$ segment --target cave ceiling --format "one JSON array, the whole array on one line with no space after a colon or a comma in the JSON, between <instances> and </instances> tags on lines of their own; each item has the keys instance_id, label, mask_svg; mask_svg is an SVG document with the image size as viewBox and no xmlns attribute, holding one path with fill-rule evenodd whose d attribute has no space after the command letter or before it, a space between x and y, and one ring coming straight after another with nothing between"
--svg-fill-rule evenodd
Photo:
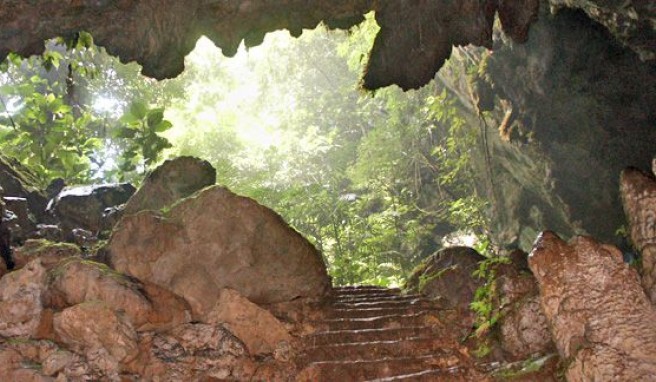
<instances>
[{"instance_id":1,"label":"cave ceiling","mask_svg":"<svg viewBox=\"0 0 656 382\"><path fill-rule=\"evenodd\" d=\"M25 56L42 53L45 40L56 36L73 37L80 31L91 32L96 43L125 62L135 61L143 66L143 74L158 79L175 77L184 70L184 58L194 47L199 36L206 35L228 56L234 55L242 41L249 47L261 44L266 33L286 28L294 36L299 36L304 28L313 28L322 21L332 28L346 29L361 22L364 14L374 10L381 29L375 40L363 78L363 86L369 90L395 84L404 89L416 88L428 83L450 55L452 46L471 44L490 47L492 43L492 27L497 13L505 32L517 42L525 42L531 23L537 19L539 0L292 0L0 0L0 60L11 51ZM621 1L605 0L550 0L552 6L581 8L592 18L603 24L619 39L646 59L653 59L656 51L654 0Z\"/></svg>"}]
</instances>

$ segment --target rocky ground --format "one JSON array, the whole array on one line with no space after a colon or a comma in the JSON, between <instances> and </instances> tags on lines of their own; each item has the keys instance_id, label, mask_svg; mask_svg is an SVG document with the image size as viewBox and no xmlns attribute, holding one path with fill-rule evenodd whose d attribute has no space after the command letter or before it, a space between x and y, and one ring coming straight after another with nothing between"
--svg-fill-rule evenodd
<instances>
[{"instance_id":1,"label":"rocky ground","mask_svg":"<svg viewBox=\"0 0 656 382\"><path fill-rule=\"evenodd\" d=\"M215 184L215 171L204 161L186 157L169 161L150 174L138 191L127 184L68 189L54 183L48 192L31 188L29 172L1 158L6 170L0 173L0 185L4 190L0 231L0 351L1 381L221 381L226 380L297 381L523 381L652 380L656 374L656 313L651 300L653 284L653 251L656 179L650 174L628 169L622 176L622 191L634 241L644 255L641 271L624 262L619 250L584 236L567 243L551 232L541 233L530 255L517 250L492 261L465 247L448 248L434 254L416 269L404 290L366 286L333 288L320 254L274 212ZM480 305L472 312L472 301Z\"/></svg>"}]
</instances>

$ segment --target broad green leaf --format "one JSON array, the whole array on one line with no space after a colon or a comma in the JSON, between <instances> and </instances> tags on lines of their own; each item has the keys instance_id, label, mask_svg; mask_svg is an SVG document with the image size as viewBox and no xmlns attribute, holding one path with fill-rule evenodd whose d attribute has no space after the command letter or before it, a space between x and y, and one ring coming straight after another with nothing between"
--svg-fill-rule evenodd
<instances>
[{"instance_id":1,"label":"broad green leaf","mask_svg":"<svg viewBox=\"0 0 656 382\"><path fill-rule=\"evenodd\" d=\"M140 120L141 119L145 118L148 112L148 108L146 104L143 102L138 100L131 103L129 111L136 118Z\"/></svg>"},{"instance_id":2,"label":"broad green leaf","mask_svg":"<svg viewBox=\"0 0 656 382\"><path fill-rule=\"evenodd\" d=\"M163 117L164 109L160 108L156 108L149 111L148 110L147 117L147 126L152 130L159 124L163 121Z\"/></svg>"}]
</instances>

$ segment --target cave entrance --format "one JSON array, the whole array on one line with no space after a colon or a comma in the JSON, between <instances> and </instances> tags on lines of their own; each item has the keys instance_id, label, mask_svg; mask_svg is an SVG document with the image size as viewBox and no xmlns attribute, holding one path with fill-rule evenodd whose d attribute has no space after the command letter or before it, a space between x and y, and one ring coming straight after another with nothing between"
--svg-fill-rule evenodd
<instances>
[{"instance_id":1,"label":"cave entrance","mask_svg":"<svg viewBox=\"0 0 656 382\"><path fill-rule=\"evenodd\" d=\"M71 184L127 181L138 184L146 171L172 156L191 155L206 159L216 168L218 182L277 211L323 253L335 284L400 285L418 262L447 243L488 244L485 237L487 200L476 174L484 174L478 162L483 151L479 122L463 111L463 102L439 76L421 89L405 92L395 86L368 93L360 90L359 79L378 28L371 14L365 22L350 31L332 31L322 26L293 38L285 31L268 34L262 45L246 50L243 45L235 56L227 59L209 39L201 38L185 62L186 70L177 78L158 82L141 76L137 64L124 65L93 44L92 36L82 33L72 40L50 40L43 56L22 60L11 56L0 79L3 88L0 132L5 152L34 168L43 187L58 177ZM476 72L477 66L487 55L484 49L457 50L441 72L446 77Z\"/></svg>"}]
</instances>

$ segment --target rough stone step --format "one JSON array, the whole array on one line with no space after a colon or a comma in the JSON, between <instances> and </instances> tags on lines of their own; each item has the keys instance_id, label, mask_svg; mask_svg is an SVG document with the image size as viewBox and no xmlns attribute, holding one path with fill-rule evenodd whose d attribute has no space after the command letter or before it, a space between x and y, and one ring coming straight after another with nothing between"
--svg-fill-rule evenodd
<instances>
[{"instance_id":1,"label":"rough stone step","mask_svg":"<svg viewBox=\"0 0 656 382\"><path fill-rule=\"evenodd\" d=\"M349 330L343 330L319 332L314 333L303 338L303 342L310 347L330 344L349 343L372 341L380 341L404 339L413 337L430 336L434 335L433 329L423 326L413 326L409 327L386 329L371 329Z\"/></svg>"},{"instance_id":2,"label":"rough stone step","mask_svg":"<svg viewBox=\"0 0 656 382\"><path fill-rule=\"evenodd\" d=\"M439 382L443 381L448 382L471 381L481 382L487 379L486 377L474 372L469 372L465 369L457 366L455 367L440 369L430 369L414 373L399 375L390 377L371 379L364 382L393 382L397 381L428 382Z\"/></svg>"},{"instance_id":3,"label":"rough stone step","mask_svg":"<svg viewBox=\"0 0 656 382\"><path fill-rule=\"evenodd\" d=\"M307 348L301 358L307 363L323 361L345 361L366 360L396 357L412 357L430 355L446 345L442 339L434 337L414 337L400 340L375 341L352 343L347 343L324 345L311 348Z\"/></svg>"},{"instance_id":4,"label":"rough stone step","mask_svg":"<svg viewBox=\"0 0 656 382\"><path fill-rule=\"evenodd\" d=\"M296 380L300 382L331 381L365 381L373 379L391 377L416 373L431 369L446 369L458 366L460 361L456 354L448 349L444 349L431 356L415 357L388 358L363 361L333 361L317 362L310 364L300 372Z\"/></svg>"},{"instance_id":5,"label":"rough stone step","mask_svg":"<svg viewBox=\"0 0 656 382\"><path fill-rule=\"evenodd\" d=\"M316 327L320 328L325 326L330 330L365 329L388 328L396 328L412 326L425 326L433 316L423 310L422 312L399 315L388 315L375 317L361 318L335 318L318 321Z\"/></svg>"},{"instance_id":6,"label":"rough stone step","mask_svg":"<svg viewBox=\"0 0 656 382\"><path fill-rule=\"evenodd\" d=\"M369 292L384 292L397 293L397 294L401 292L400 288L389 288L374 286L348 286L344 287L335 287L332 289L333 293L346 294L352 293Z\"/></svg>"},{"instance_id":7,"label":"rough stone step","mask_svg":"<svg viewBox=\"0 0 656 382\"><path fill-rule=\"evenodd\" d=\"M390 307L424 306L428 307L431 306L435 306L436 304L424 298L413 298L415 299L403 300L372 301L356 302L334 302L328 306L335 308L372 308L379 307L377 308Z\"/></svg>"},{"instance_id":8,"label":"rough stone step","mask_svg":"<svg viewBox=\"0 0 656 382\"><path fill-rule=\"evenodd\" d=\"M366 318L389 315L399 315L424 312L425 311L431 310L430 307L422 306L414 306L411 305L407 306L385 307L361 308L340 308L328 309L326 313L326 318Z\"/></svg>"},{"instance_id":9,"label":"rough stone step","mask_svg":"<svg viewBox=\"0 0 656 382\"><path fill-rule=\"evenodd\" d=\"M329 299L334 303L345 303L368 302L393 301L410 301L423 297L419 295L398 295L378 294L376 295L334 296Z\"/></svg>"},{"instance_id":10,"label":"rough stone step","mask_svg":"<svg viewBox=\"0 0 656 382\"><path fill-rule=\"evenodd\" d=\"M400 295L401 291L398 289L358 289L340 290L336 290L334 289L329 293L333 296L348 296L371 295Z\"/></svg>"}]
</instances>

